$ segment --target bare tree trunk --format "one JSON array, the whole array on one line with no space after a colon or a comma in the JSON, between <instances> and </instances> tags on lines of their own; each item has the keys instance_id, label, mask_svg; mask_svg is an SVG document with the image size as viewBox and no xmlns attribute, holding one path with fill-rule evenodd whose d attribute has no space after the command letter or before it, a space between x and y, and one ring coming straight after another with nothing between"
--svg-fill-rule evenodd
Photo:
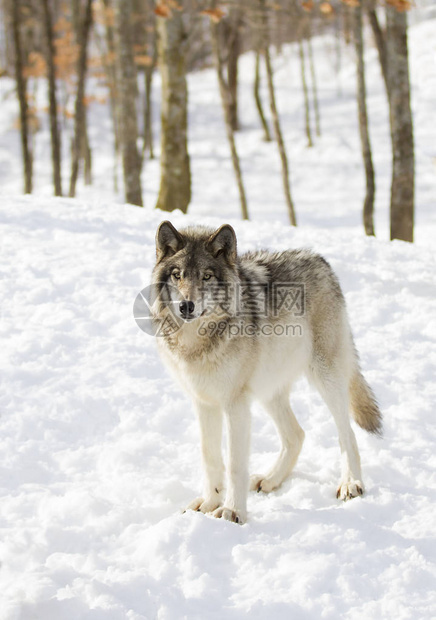
<instances>
[{"instance_id":1,"label":"bare tree trunk","mask_svg":"<svg viewBox=\"0 0 436 620\"><path fill-rule=\"evenodd\" d=\"M308 35L307 39L308 47L309 62L311 75L312 85L312 91L314 107L315 116L315 120L316 134L319 137L321 134L321 126L319 106L317 84L314 59L310 26L308 26Z\"/></svg>"},{"instance_id":2,"label":"bare tree trunk","mask_svg":"<svg viewBox=\"0 0 436 620\"><path fill-rule=\"evenodd\" d=\"M300 35L298 43L299 48L299 52L302 84L304 97L305 123L305 129L308 142L307 146L312 148L313 144L310 125L310 120L309 97L307 83L306 79L305 58L304 50L303 45L303 39L301 35Z\"/></svg>"},{"instance_id":3,"label":"bare tree trunk","mask_svg":"<svg viewBox=\"0 0 436 620\"><path fill-rule=\"evenodd\" d=\"M351 13L351 7L348 5L342 5L343 28L344 38L346 45L350 45L352 36Z\"/></svg>"},{"instance_id":4,"label":"bare tree trunk","mask_svg":"<svg viewBox=\"0 0 436 620\"><path fill-rule=\"evenodd\" d=\"M256 51L255 78L253 92L254 90L254 96L261 123L264 130L264 137L265 141L271 141L271 135L269 129L268 124L266 120L260 95L260 53Z\"/></svg>"},{"instance_id":5,"label":"bare tree trunk","mask_svg":"<svg viewBox=\"0 0 436 620\"><path fill-rule=\"evenodd\" d=\"M229 106L230 120L233 131L239 130L238 109L238 62L240 53L241 43L240 27L241 25L241 13L239 9L235 9L231 11L228 26L229 30L228 35L228 49L227 70L229 93Z\"/></svg>"},{"instance_id":6,"label":"bare tree trunk","mask_svg":"<svg viewBox=\"0 0 436 620\"><path fill-rule=\"evenodd\" d=\"M336 54L335 71L337 79L337 93L340 98L342 94L341 76L340 76L342 64L342 48L341 25L340 16L342 16L344 9L344 5L341 3L339 3L337 11L338 11L334 26L335 30L335 44Z\"/></svg>"},{"instance_id":7,"label":"bare tree trunk","mask_svg":"<svg viewBox=\"0 0 436 620\"><path fill-rule=\"evenodd\" d=\"M103 55L104 61L104 65L109 87L109 93L111 117L113 126L114 148L113 173L113 182L114 192L118 194L118 165L120 148L119 129L120 124L118 117L119 107L117 103L117 98L116 81L117 83L115 60L116 55L115 46L114 30L111 19L112 5L111 0L103 0L104 12L105 34L107 53ZM95 30L97 41L98 39L98 29Z\"/></svg>"},{"instance_id":8,"label":"bare tree trunk","mask_svg":"<svg viewBox=\"0 0 436 620\"><path fill-rule=\"evenodd\" d=\"M217 73L222 104L224 114L227 137L230 145L232 162L237 182L240 198L242 214L243 219L249 219L248 209L243 179L232 126L229 108L229 89L224 76L224 68L219 45L218 29L218 25L211 22L211 34L214 57Z\"/></svg>"},{"instance_id":9,"label":"bare tree trunk","mask_svg":"<svg viewBox=\"0 0 436 620\"><path fill-rule=\"evenodd\" d=\"M158 54L162 85L161 128L161 179L158 199L156 207L166 211L171 211L179 209L186 214L191 197L190 161L187 146L187 91L184 41L186 37L180 11L174 10L169 18L157 17L158 43Z\"/></svg>"},{"instance_id":10,"label":"bare tree trunk","mask_svg":"<svg viewBox=\"0 0 436 620\"><path fill-rule=\"evenodd\" d=\"M383 32L380 26L375 7L375 0L370 0L366 6L369 20L378 52L379 59L386 90L388 89L387 79L387 60L386 43Z\"/></svg>"},{"instance_id":11,"label":"bare tree trunk","mask_svg":"<svg viewBox=\"0 0 436 620\"><path fill-rule=\"evenodd\" d=\"M390 218L391 230L391 239L399 239L412 242L414 230L414 152L413 125L410 104L410 92L408 58L407 31L407 14L399 11L394 7L386 6L386 14L387 68L390 117L393 157Z\"/></svg>"},{"instance_id":12,"label":"bare tree trunk","mask_svg":"<svg viewBox=\"0 0 436 620\"><path fill-rule=\"evenodd\" d=\"M54 59L55 55L51 8L48 0L41 0L44 13L44 24L46 41L47 59L49 94L49 107L52 155L53 173L54 191L56 196L62 196L61 167L61 154L60 133L58 123L57 104L56 85L55 66Z\"/></svg>"},{"instance_id":13,"label":"bare tree trunk","mask_svg":"<svg viewBox=\"0 0 436 620\"><path fill-rule=\"evenodd\" d=\"M366 178L366 192L363 210L363 223L366 235L374 235L374 226L373 219L375 188L374 172L368 126L366 99L365 68L364 63L364 48L362 27L362 10L365 0L361 0L361 4L354 8L354 31L357 67L357 93L359 125L362 153L364 163Z\"/></svg>"},{"instance_id":14,"label":"bare tree trunk","mask_svg":"<svg viewBox=\"0 0 436 620\"><path fill-rule=\"evenodd\" d=\"M70 0L72 21L73 25L73 29L76 35L76 42L77 44L80 37L81 25L81 20L80 18L81 10L80 8L81 0Z\"/></svg>"},{"instance_id":15,"label":"bare tree trunk","mask_svg":"<svg viewBox=\"0 0 436 620\"><path fill-rule=\"evenodd\" d=\"M89 145L85 143L85 133L86 113L84 104L85 84L87 64L87 52L89 36L92 22L92 0L87 0L83 22L76 32L80 33L78 40L80 47L80 51L77 70L78 80L75 108L75 132L73 145L72 162L72 169L70 181L69 196L74 197L79 168L79 161L84 147L89 149Z\"/></svg>"},{"instance_id":16,"label":"bare tree trunk","mask_svg":"<svg viewBox=\"0 0 436 620\"><path fill-rule=\"evenodd\" d=\"M145 67L144 79L145 79L144 124L143 159L146 150L148 150L150 160L154 159L153 131L152 130L152 102L151 98L152 90L152 81L157 62L157 41L156 22L154 19L153 24L153 30L150 37L147 37L147 43L148 53L152 58L152 63L148 66Z\"/></svg>"},{"instance_id":17,"label":"bare tree trunk","mask_svg":"<svg viewBox=\"0 0 436 620\"><path fill-rule=\"evenodd\" d=\"M13 35L15 58L15 74L20 110L20 127L24 173L24 193L32 193L32 167L33 161L29 136L30 136L28 118L27 89L27 83L23 71L23 53L21 41L20 26L21 19L20 18L20 0L12 0L12 17Z\"/></svg>"},{"instance_id":18,"label":"bare tree trunk","mask_svg":"<svg viewBox=\"0 0 436 620\"><path fill-rule=\"evenodd\" d=\"M89 142L87 122L87 113L86 106L83 107L83 119L80 143L80 159L83 163L84 182L86 186L92 184L92 155ZM81 51L82 49L82 21L80 17L81 13L80 7L81 5L81 0L72 0L72 18L74 29L76 36L76 43ZM74 160L74 138L72 144L72 160ZM78 69L78 79L80 79L80 60L79 58Z\"/></svg>"},{"instance_id":19,"label":"bare tree trunk","mask_svg":"<svg viewBox=\"0 0 436 620\"><path fill-rule=\"evenodd\" d=\"M81 156L84 163L84 181L85 185L92 185L92 153L91 148L89 143L89 139L87 127L86 114L85 110L85 120L83 125L82 148L82 154Z\"/></svg>"},{"instance_id":20,"label":"bare tree trunk","mask_svg":"<svg viewBox=\"0 0 436 620\"><path fill-rule=\"evenodd\" d=\"M152 130L152 104L151 99L153 74L156 64L154 61L152 66L146 68L144 76L145 76L145 93L144 116L144 132L143 153L143 157L146 150L148 149L149 157L152 161L154 158L153 131Z\"/></svg>"},{"instance_id":21,"label":"bare tree trunk","mask_svg":"<svg viewBox=\"0 0 436 620\"><path fill-rule=\"evenodd\" d=\"M126 202L139 206L143 206L141 182L140 176L141 172L141 160L137 148L137 140L138 136L136 103L137 93L136 70L132 48L131 23L132 7L131 0L116 0L115 9L115 47L117 54L117 82L119 86L119 95L117 99L118 114L120 122L120 139L122 151L125 198Z\"/></svg>"},{"instance_id":22,"label":"bare tree trunk","mask_svg":"<svg viewBox=\"0 0 436 620\"><path fill-rule=\"evenodd\" d=\"M271 62L269 50L269 38L267 17L265 11L265 0L259 0L261 15L261 22L263 45L263 51L266 65L267 79L269 93L272 118L282 166L282 177L285 196L290 221L291 225L296 226L297 224L294 207L291 194L289 179L289 174L288 161L283 138L281 130L279 117L275 99L275 95Z\"/></svg>"}]
</instances>

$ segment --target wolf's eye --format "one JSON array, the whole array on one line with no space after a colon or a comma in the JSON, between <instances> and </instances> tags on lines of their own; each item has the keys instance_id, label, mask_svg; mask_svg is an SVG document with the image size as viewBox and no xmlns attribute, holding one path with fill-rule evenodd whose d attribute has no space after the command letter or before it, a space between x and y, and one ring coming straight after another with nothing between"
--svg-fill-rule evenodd
<instances>
[{"instance_id":1,"label":"wolf's eye","mask_svg":"<svg viewBox=\"0 0 436 620\"><path fill-rule=\"evenodd\" d=\"M180 272L176 271L175 270L172 274L172 275L176 280L180 280L181 278Z\"/></svg>"},{"instance_id":2,"label":"wolf's eye","mask_svg":"<svg viewBox=\"0 0 436 620\"><path fill-rule=\"evenodd\" d=\"M204 278L202 279L206 281L211 279L212 278L212 274L206 274L202 277Z\"/></svg>"}]
</instances>

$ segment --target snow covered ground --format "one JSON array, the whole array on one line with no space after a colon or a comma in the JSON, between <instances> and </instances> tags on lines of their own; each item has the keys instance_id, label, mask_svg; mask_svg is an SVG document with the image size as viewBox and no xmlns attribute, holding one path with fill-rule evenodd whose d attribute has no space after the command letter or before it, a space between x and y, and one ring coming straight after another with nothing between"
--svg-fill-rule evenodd
<instances>
[{"instance_id":1,"label":"snow covered ground","mask_svg":"<svg viewBox=\"0 0 436 620\"><path fill-rule=\"evenodd\" d=\"M275 146L261 142L249 93L243 94L247 128L239 137L253 221L241 223L212 72L190 76L191 133L194 197L189 217L176 213L171 218L176 227L200 222L218 226L224 219L235 225L241 250L309 246L325 255L339 275L348 302L350 318L365 373L379 399L386 424L383 440L357 430L367 494L343 505L334 498L339 472L339 450L333 421L319 397L302 381L293 395L293 408L307 435L294 476L272 495L251 494L248 523L240 526L195 513L181 514L181 509L201 491L198 429L189 401L168 376L157 357L154 339L137 329L131 312L137 292L148 283L154 258L154 234L162 214L151 209L158 186L158 163L147 164L144 174L147 208L120 205L110 191L111 163L103 119L92 125L97 144L95 188L80 188L78 201L50 198L50 168L37 163L35 197L20 196L19 144L8 123L16 107L11 96L3 101L0 134L0 308L0 620L64 620L297 619L430 619L436 616L435 462L436 342L436 258L431 243L436 230L434 203L436 192L434 105L436 26L435 20L416 24L411 35L417 146L417 245L386 241L389 181L387 117L375 55L369 50L370 96L379 175L377 222L380 239L364 238L360 222L363 182L355 128L354 77L351 61L344 62L340 77L343 94L338 100L332 58L325 52L321 83L324 135L313 150L306 149L301 124L301 100L289 99L294 86L298 95L298 66L292 49L277 60L277 80L287 128L299 229L287 227ZM260 472L273 461L278 444L273 425L259 407L254 408L251 469ZM48 150L47 134L41 134L38 148ZM318 51L332 49L324 39L317 42ZM248 88L252 72L241 73Z\"/></svg>"},{"instance_id":2,"label":"snow covered ground","mask_svg":"<svg viewBox=\"0 0 436 620\"><path fill-rule=\"evenodd\" d=\"M365 239L359 232L305 230L261 223L236 224L241 250L262 246L278 248L311 246L322 252L337 270L346 294L352 324L366 375L378 396L385 419L385 436L381 441L357 429L368 494L343 505L334 496L339 474L339 454L334 423L319 398L302 382L293 398L293 407L308 436L293 478L273 495L252 494L249 501L250 520L242 527L194 513L180 514L180 509L199 493L201 483L197 425L189 402L168 377L157 358L154 339L139 330L132 317L132 303L138 291L147 284L154 256L153 235L161 214L127 206L95 207L63 199L20 198L1 200L0 219L2 280L0 484L1 488L0 589L3 595L0 617L10 619L73 620L84 618L120 619L239 618L249 613L249 618L432 618L436 608L435 524L434 503L436 498L434 413L436 360L435 257L427 248ZM256 407L253 428L252 471L261 470L271 462L278 447L274 429L264 413ZM179 226L198 218L175 215L172 221Z\"/></svg>"}]
</instances>

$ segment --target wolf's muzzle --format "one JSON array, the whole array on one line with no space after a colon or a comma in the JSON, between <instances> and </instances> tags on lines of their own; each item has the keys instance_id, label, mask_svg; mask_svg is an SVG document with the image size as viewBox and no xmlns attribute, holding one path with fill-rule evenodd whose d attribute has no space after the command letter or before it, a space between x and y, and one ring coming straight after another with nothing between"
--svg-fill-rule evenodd
<instances>
[{"instance_id":1,"label":"wolf's muzzle","mask_svg":"<svg viewBox=\"0 0 436 620\"><path fill-rule=\"evenodd\" d=\"M194 302L185 300L181 302L180 301L179 308L180 314L183 319L187 319L192 318L194 317L192 316L194 312L195 306Z\"/></svg>"}]
</instances>

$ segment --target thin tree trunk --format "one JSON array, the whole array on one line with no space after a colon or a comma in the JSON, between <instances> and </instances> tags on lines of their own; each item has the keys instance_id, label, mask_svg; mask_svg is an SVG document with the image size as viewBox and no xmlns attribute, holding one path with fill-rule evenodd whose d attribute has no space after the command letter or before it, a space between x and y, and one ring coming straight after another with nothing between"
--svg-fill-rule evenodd
<instances>
[{"instance_id":1,"label":"thin tree trunk","mask_svg":"<svg viewBox=\"0 0 436 620\"><path fill-rule=\"evenodd\" d=\"M23 70L23 55L20 31L20 0L14 0L12 3L12 17L13 35L15 58L15 74L20 110L20 127L24 173L24 193L32 193L32 155L30 139L27 97L27 83L24 77Z\"/></svg>"},{"instance_id":2,"label":"thin tree trunk","mask_svg":"<svg viewBox=\"0 0 436 620\"><path fill-rule=\"evenodd\" d=\"M362 153L364 163L366 178L366 192L363 210L363 223L366 235L374 235L374 226L373 219L375 188L374 172L368 126L366 99L365 68L364 63L364 50L362 18L362 6L365 0L361 0L361 4L354 8L354 32L357 67L357 93L358 107L359 125Z\"/></svg>"},{"instance_id":3,"label":"thin tree trunk","mask_svg":"<svg viewBox=\"0 0 436 620\"><path fill-rule=\"evenodd\" d=\"M76 35L76 43L80 42L79 41L81 28L81 20L80 18L81 10L80 8L81 0L70 0L72 21L73 25L73 29Z\"/></svg>"},{"instance_id":4,"label":"thin tree trunk","mask_svg":"<svg viewBox=\"0 0 436 620\"><path fill-rule=\"evenodd\" d=\"M254 88L253 89L256 105L261 123L264 130L264 137L265 141L271 141L271 136L268 124L266 120L260 95L260 53L256 51L256 56Z\"/></svg>"},{"instance_id":5,"label":"thin tree trunk","mask_svg":"<svg viewBox=\"0 0 436 620\"><path fill-rule=\"evenodd\" d=\"M237 9L231 12L228 26L229 30L228 43L227 76L228 76L229 106L230 120L233 131L239 130L238 109L238 63L241 45L241 37L240 33L241 15L240 11Z\"/></svg>"},{"instance_id":6,"label":"thin tree trunk","mask_svg":"<svg viewBox=\"0 0 436 620\"><path fill-rule=\"evenodd\" d=\"M150 160L154 159L154 149L152 123L152 102L151 98L153 77L157 62L157 40L156 25L154 21L151 45L152 51L151 55L152 59L151 65L146 67L144 75L145 84L144 119L144 135L142 156L144 160L145 151L148 150ZM147 47L150 51L150 42Z\"/></svg>"},{"instance_id":7,"label":"thin tree trunk","mask_svg":"<svg viewBox=\"0 0 436 620\"><path fill-rule=\"evenodd\" d=\"M79 168L79 163L83 149L89 147L85 142L86 129L85 131L86 114L84 102L86 72L87 66L87 54L89 35L92 22L92 0L87 0L84 17L82 25L78 27L80 51L77 70L78 78L77 93L75 107L75 132L73 145L72 162L72 169L70 181L69 196L74 197Z\"/></svg>"},{"instance_id":8,"label":"thin tree trunk","mask_svg":"<svg viewBox=\"0 0 436 620\"><path fill-rule=\"evenodd\" d=\"M303 44L303 38L301 35L298 42L302 83L304 98L305 122L305 129L308 142L308 148L313 146L310 124L310 115L309 100L309 96L306 78L305 59Z\"/></svg>"},{"instance_id":9,"label":"thin tree trunk","mask_svg":"<svg viewBox=\"0 0 436 620\"><path fill-rule=\"evenodd\" d=\"M319 137L321 134L321 125L320 116L318 95L316 74L315 69L315 65L313 52L311 32L308 27L308 36L307 40L308 48L309 61L312 84L312 93L314 106L315 118L316 135Z\"/></svg>"},{"instance_id":10,"label":"thin tree trunk","mask_svg":"<svg viewBox=\"0 0 436 620\"><path fill-rule=\"evenodd\" d=\"M162 85L161 126L161 178L159 194L156 207L166 211L171 211L179 209L186 214L191 197L191 186L190 163L187 145L187 93L185 55L185 32L180 11L174 10L171 17L157 17L158 43L158 54Z\"/></svg>"},{"instance_id":11,"label":"thin tree trunk","mask_svg":"<svg viewBox=\"0 0 436 620\"><path fill-rule=\"evenodd\" d=\"M111 0L103 0L105 15L105 32L107 52L106 59L104 62L105 70L109 86L110 109L113 127L114 147L113 174L113 182L114 192L118 194L118 169L120 146L119 128L120 124L118 116L119 108L117 102L117 98L116 81L117 83L115 60L116 57L114 31L110 16L112 9L112 5Z\"/></svg>"},{"instance_id":12,"label":"thin tree trunk","mask_svg":"<svg viewBox=\"0 0 436 620\"><path fill-rule=\"evenodd\" d=\"M85 185L92 185L92 153L91 148L89 143L89 139L87 127L86 114L86 109L85 112L85 119L83 125L82 148L82 157L84 164L84 181Z\"/></svg>"},{"instance_id":13,"label":"thin tree trunk","mask_svg":"<svg viewBox=\"0 0 436 620\"><path fill-rule=\"evenodd\" d=\"M269 94L272 118L282 166L282 177L284 190L288 213L291 225L296 226L297 224L294 206L292 200L289 179L289 170L287 157L283 138L281 130L279 117L275 99L275 95L271 62L269 50L269 45L268 24L265 12L265 0L259 0L260 9L261 13L262 43L266 66L267 79Z\"/></svg>"},{"instance_id":14,"label":"thin tree trunk","mask_svg":"<svg viewBox=\"0 0 436 620\"><path fill-rule=\"evenodd\" d=\"M344 5L341 3L339 3L337 11L338 11L334 26L335 32L335 42L336 56L335 69L337 80L337 93L340 98L342 95L341 75L342 59L342 46L341 27L340 16L344 10Z\"/></svg>"},{"instance_id":15,"label":"thin tree trunk","mask_svg":"<svg viewBox=\"0 0 436 620\"><path fill-rule=\"evenodd\" d=\"M351 7L347 5L342 5L343 29L344 39L347 46L351 43L352 36L351 13Z\"/></svg>"},{"instance_id":16,"label":"thin tree trunk","mask_svg":"<svg viewBox=\"0 0 436 620\"><path fill-rule=\"evenodd\" d=\"M62 196L61 167L61 154L60 133L58 124L57 103L56 87L55 66L54 59L55 55L51 8L49 4L49 0L42 0L44 15L44 24L46 41L49 95L49 107L52 155L53 172L54 192L56 196Z\"/></svg>"},{"instance_id":17,"label":"thin tree trunk","mask_svg":"<svg viewBox=\"0 0 436 620\"><path fill-rule=\"evenodd\" d=\"M393 157L390 216L391 239L399 239L413 243L414 225L414 153L413 124L410 103L410 92L407 35L407 13L398 11L395 7L386 6L386 15L387 67L390 119Z\"/></svg>"},{"instance_id":18,"label":"thin tree trunk","mask_svg":"<svg viewBox=\"0 0 436 620\"><path fill-rule=\"evenodd\" d=\"M141 182L140 176L141 172L141 160L137 148L137 140L138 136L136 102L137 95L136 68L134 61L132 46L131 27L132 4L130 0L117 0L115 6L115 46L117 54L117 81L119 88L119 95L117 99L118 114L120 122L120 136L122 151L125 198L126 202L139 206L143 206Z\"/></svg>"},{"instance_id":19,"label":"thin tree trunk","mask_svg":"<svg viewBox=\"0 0 436 620\"><path fill-rule=\"evenodd\" d=\"M145 94L144 117L144 132L143 153L143 157L146 150L148 149L149 157L152 161L154 158L153 133L152 128L152 105L151 100L152 86L152 82L155 65L153 62L153 66L145 68Z\"/></svg>"},{"instance_id":20,"label":"thin tree trunk","mask_svg":"<svg viewBox=\"0 0 436 620\"><path fill-rule=\"evenodd\" d=\"M382 29L381 29L376 11L374 0L371 0L366 6L368 17L378 52L379 60L383 77L385 84L386 90L388 89L387 80L387 62L386 41Z\"/></svg>"},{"instance_id":21,"label":"thin tree trunk","mask_svg":"<svg viewBox=\"0 0 436 620\"><path fill-rule=\"evenodd\" d=\"M92 185L92 154L89 142L88 130L87 113L86 105L84 107L84 118L82 126L81 149L80 159L83 161L83 167L84 181L85 185ZM80 25L80 0L73 0L73 18L74 28L76 35L76 40L80 47L81 30ZM93 17L91 15L91 23Z\"/></svg>"},{"instance_id":22,"label":"thin tree trunk","mask_svg":"<svg viewBox=\"0 0 436 620\"><path fill-rule=\"evenodd\" d=\"M231 151L231 157L239 192L242 214L243 219L249 219L248 209L243 179L232 126L229 109L229 89L224 77L224 69L219 46L218 25L211 22L211 33L213 53L217 72L219 87L224 115L227 136Z\"/></svg>"}]
</instances>

